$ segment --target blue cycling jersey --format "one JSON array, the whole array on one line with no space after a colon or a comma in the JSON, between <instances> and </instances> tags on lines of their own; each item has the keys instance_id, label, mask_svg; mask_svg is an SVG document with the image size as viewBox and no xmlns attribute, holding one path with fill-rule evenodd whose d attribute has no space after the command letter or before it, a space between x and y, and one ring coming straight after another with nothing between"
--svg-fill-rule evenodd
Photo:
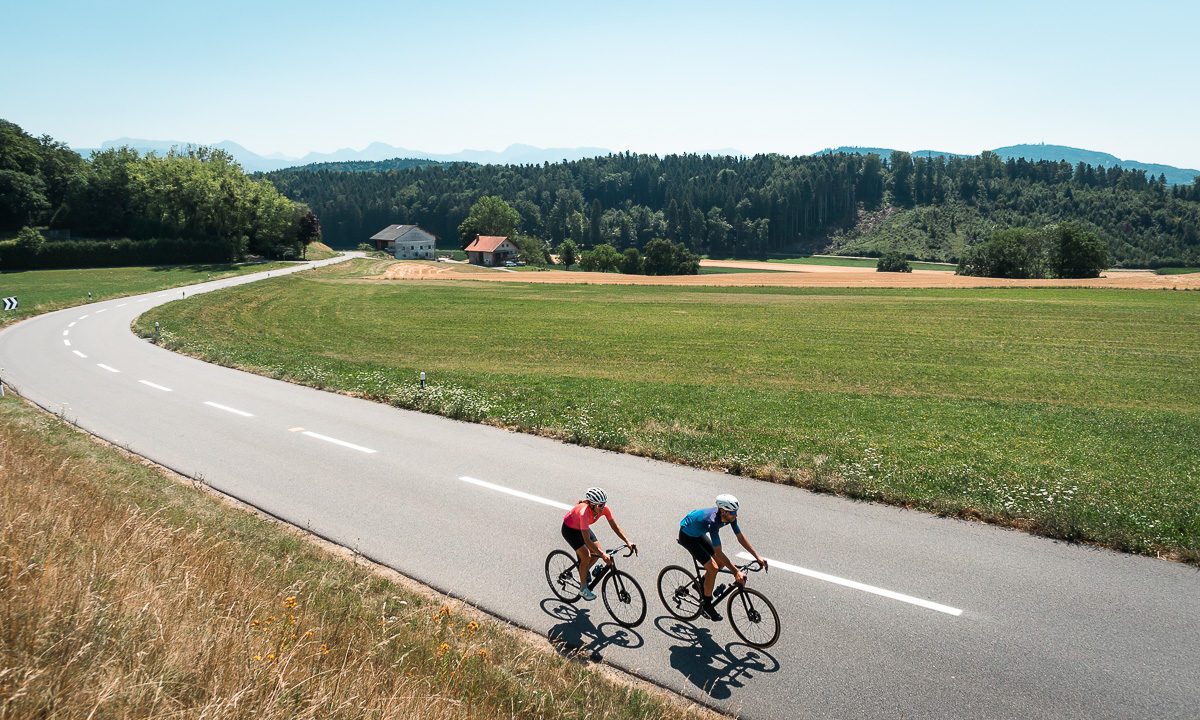
<instances>
[{"instance_id":1,"label":"blue cycling jersey","mask_svg":"<svg viewBox=\"0 0 1200 720\"><path fill-rule=\"evenodd\" d=\"M719 520L717 507L694 510L686 515L680 523L681 531L691 537L700 537L708 533L714 547L720 546L719 529L726 524L730 524L736 534L742 533L736 520L729 523L724 523Z\"/></svg>"}]
</instances>

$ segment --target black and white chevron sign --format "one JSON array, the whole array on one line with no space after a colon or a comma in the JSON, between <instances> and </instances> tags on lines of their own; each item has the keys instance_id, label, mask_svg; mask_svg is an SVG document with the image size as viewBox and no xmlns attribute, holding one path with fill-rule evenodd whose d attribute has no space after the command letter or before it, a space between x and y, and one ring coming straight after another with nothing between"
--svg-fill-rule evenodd
<instances>
[{"instance_id":1,"label":"black and white chevron sign","mask_svg":"<svg viewBox=\"0 0 1200 720\"><path fill-rule=\"evenodd\" d=\"M14 310L18 308L18 302L16 296L3 298L4 310Z\"/></svg>"}]
</instances>

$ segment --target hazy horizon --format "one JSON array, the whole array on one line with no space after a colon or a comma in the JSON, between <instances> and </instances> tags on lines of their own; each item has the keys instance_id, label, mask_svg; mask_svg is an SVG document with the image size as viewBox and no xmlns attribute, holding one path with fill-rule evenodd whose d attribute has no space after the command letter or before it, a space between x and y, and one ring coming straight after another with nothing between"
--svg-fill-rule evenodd
<instances>
[{"instance_id":1,"label":"hazy horizon","mask_svg":"<svg viewBox=\"0 0 1200 720\"><path fill-rule=\"evenodd\" d=\"M1017 2L977 8L948 2L895 4L870 0L837 7L814 3L764 3L738 8L712 3L610 3L600 7L528 3L501 6L472 2L444 5L366 2L337 8L317 3L58 3L54 14L29 2L6 8L7 40L0 52L6 66L33 69L0 77L0 116L83 149L122 137L214 144L230 140L259 155L301 156L381 143L437 154L502 150L515 143L545 148L595 147L658 154L726 149L802 156L837 146L872 146L972 154L991 148L1041 142L1104 152L1131 161L1200 168L1194 118L1200 115L1200 91L1190 75L1200 3L1169 2L1137 7L1115 2Z\"/></svg>"}]
</instances>

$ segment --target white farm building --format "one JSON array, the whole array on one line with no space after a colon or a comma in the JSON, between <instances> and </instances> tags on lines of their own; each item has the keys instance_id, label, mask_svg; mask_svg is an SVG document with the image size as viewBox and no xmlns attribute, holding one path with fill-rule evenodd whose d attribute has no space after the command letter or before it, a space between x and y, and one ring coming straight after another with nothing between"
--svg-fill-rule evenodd
<instances>
[{"instance_id":1,"label":"white farm building","mask_svg":"<svg viewBox=\"0 0 1200 720\"><path fill-rule=\"evenodd\" d=\"M370 238L376 249L385 251L399 259L421 259L434 260L436 253L436 237L415 225L390 225L374 235Z\"/></svg>"}]
</instances>

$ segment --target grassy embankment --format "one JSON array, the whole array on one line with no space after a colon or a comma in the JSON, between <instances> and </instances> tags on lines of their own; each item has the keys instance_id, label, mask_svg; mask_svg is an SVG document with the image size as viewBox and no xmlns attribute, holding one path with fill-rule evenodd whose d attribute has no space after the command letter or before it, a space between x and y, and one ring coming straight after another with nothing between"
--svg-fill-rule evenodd
<instances>
[{"instance_id":1,"label":"grassy embankment","mask_svg":"<svg viewBox=\"0 0 1200 720\"><path fill-rule=\"evenodd\" d=\"M1200 303L1193 293L1068 289L909 290L628 287L457 282L368 282L355 279L359 264L338 266L207 296L202 303L170 303L142 317L141 331L160 321L165 345L205 358L320 387L353 392L402 406L516 428L573 441L952 515L983 518L1056 537L1097 542L1125 550L1200 561ZM415 374L429 372L431 387L421 393Z\"/></svg>"},{"instance_id":2,"label":"grassy embankment","mask_svg":"<svg viewBox=\"0 0 1200 720\"><path fill-rule=\"evenodd\" d=\"M466 718L679 718L700 716L563 658L498 623L414 589L346 557L318 548L298 532L230 506L198 486L182 483L93 440L9 395L0 401L0 718L243 718L247 720L372 717L435 720Z\"/></svg>"},{"instance_id":3,"label":"grassy embankment","mask_svg":"<svg viewBox=\"0 0 1200 720\"><path fill-rule=\"evenodd\" d=\"M273 262L253 265L211 264L172 266L42 270L0 272L0 297L17 296L20 308L14 312L0 311L0 326L34 315L86 303L90 292L94 301L149 292L182 285L193 284L226 277L292 266L294 263Z\"/></svg>"}]
</instances>

